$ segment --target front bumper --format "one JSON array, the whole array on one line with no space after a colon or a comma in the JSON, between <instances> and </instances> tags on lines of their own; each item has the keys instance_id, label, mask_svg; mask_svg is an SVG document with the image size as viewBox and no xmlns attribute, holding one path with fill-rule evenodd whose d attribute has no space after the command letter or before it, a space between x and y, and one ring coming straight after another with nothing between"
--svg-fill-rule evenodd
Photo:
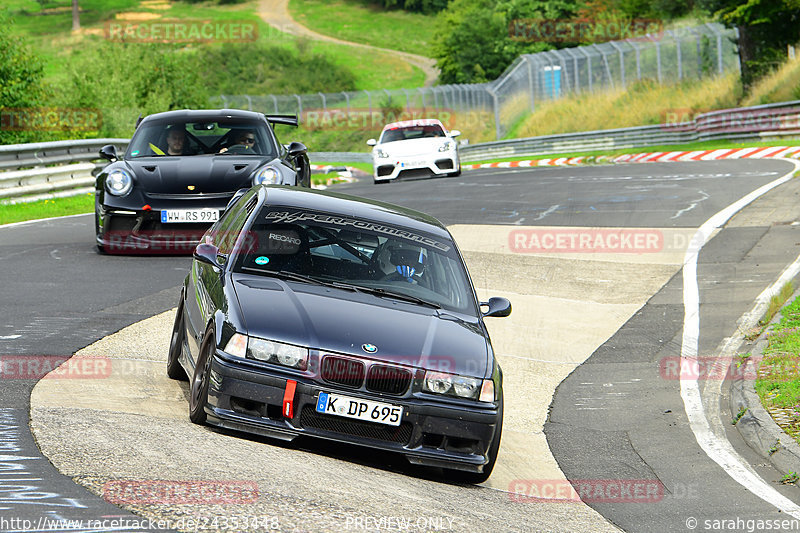
<instances>
[{"instance_id":1,"label":"front bumper","mask_svg":"<svg viewBox=\"0 0 800 533\"><path fill-rule=\"evenodd\" d=\"M189 204L154 206L148 209L103 205L96 205L97 226L96 243L109 253L130 254L142 253L153 254L191 254L206 231L211 227L212 223L164 223L161 219L161 211L168 209L218 209L220 217L227 204L226 200L211 203L187 202Z\"/></svg>"},{"instance_id":2,"label":"front bumper","mask_svg":"<svg viewBox=\"0 0 800 533\"><path fill-rule=\"evenodd\" d=\"M425 177L446 175L460 170L460 164L458 156L454 149L446 152L437 152L421 155L402 157L378 158L373 156L374 179L378 181L396 180L402 178Z\"/></svg>"},{"instance_id":3,"label":"front bumper","mask_svg":"<svg viewBox=\"0 0 800 533\"><path fill-rule=\"evenodd\" d=\"M480 473L488 460L487 451L496 431L499 414L496 409L488 408L474 409L415 398L401 398L375 394L367 395L301 377L290 377L246 368L217 353L212 362L208 402L206 409L209 423L221 427L287 440L303 435L349 443L403 454L413 464L449 468ZM315 408L320 391L331 392L404 406L401 426L392 426L317 413ZM290 419L283 416L283 402L288 378L297 381L294 397L294 414Z\"/></svg>"}]
</instances>

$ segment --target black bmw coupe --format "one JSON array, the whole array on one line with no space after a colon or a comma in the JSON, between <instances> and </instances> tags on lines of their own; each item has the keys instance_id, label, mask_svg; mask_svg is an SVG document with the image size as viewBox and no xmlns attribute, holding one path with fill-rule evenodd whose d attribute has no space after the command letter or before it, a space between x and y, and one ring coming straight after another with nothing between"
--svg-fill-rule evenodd
<instances>
[{"instance_id":1,"label":"black bmw coupe","mask_svg":"<svg viewBox=\"0 0 800 533\"><path fill-rule=\"evenodd\" d=\"M191 253L201 236L217 219L237 190L259 184L282 184L310 188L310 168L305 146L297 141L284 147L275 136L272 124L298 125L296 116L258 114L247 110L212 110L174 111L150 115L140 121L123 157L119 157L113 144L102 147L100 156L112 162L97 176L95 207L96 244L99 252L124 253Z\"/></svg>"},{"instance_id":2,"label":"black bmw coupe","mask_svg":"<svg viewBox=\"0 0 800 533\"><path fill-rule=\"evenodd\" d=\"M182 288L168 356L167 374L174 379L190 379L190 420L290 441L304 435L401 453L413 464L444 468L454 480L478 483L488 479L498 454L503 418L502 372L493 351L483 317L510 315L512 305L504 297L479 302L460 254L450 233L437 220L418 212L376 201L294 188L257 186L240 196L204 236Z\"/></svg>"}]
</instances>

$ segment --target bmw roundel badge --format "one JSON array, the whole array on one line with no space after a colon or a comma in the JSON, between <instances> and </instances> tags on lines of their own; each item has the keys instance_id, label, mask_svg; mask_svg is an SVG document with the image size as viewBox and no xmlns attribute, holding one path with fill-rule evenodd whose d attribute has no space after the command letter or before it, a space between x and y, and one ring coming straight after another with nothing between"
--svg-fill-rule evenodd
<instances>
[{"instance_id":1,"label":"bmw roundel badge","mask_svg":"<svg viewBox=\"0 0 800 533\"><path fill-rule=\"evenodd\" d=\"M373 353L377 352L378 348L376 345L367 343L368 344L362 344L362 348L365 352L369 353Z\"/></svg>"}]
</instances>

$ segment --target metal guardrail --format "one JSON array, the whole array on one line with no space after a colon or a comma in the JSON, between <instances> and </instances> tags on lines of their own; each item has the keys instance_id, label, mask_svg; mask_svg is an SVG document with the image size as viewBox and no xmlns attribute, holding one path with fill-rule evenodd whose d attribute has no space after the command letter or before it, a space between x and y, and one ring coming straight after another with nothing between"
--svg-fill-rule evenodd
<instances>
[{"instance_id":1,"label":"metal guardrail","mask_svg":"<svg viewBox=\"0 0 800 533\"><path fill-rule=\"evenodd\" d=\"M128 139L110 138L112 139L86 139L10 145L0 146L0 170L6 170L0 173L0 199L6 200L27 197L37 200L41 195L62 196L81 193L92 189L95 181L94 174L108 162L99 162L99 149L106 144L113 144L123 150L127 147Z\"/></svg>"},{"instance_id":2,"label":"metal guardrail","mask_svg":"<svg viewBox=\"0 0 800 533\"><path fill-rule=\"evenodd\" d=\"M787 137L800 137L800 101L787 102L742 108L715 111L699 115L692 121L668 124L543 136L467 145L459 149L462 161L473 161L520 156L532 156L576 152L631 149L640 147L690 143L700 141L727 140L766 140Z\"/></svg>"},{"instance_id":3,"label":"metal guardrail","mask_svg":"<svg viewBox=\"0 0 800 533\"><path fill-rule=\"evenodd\" d=\"M516 139L460 146L459 150L462 161L466 162L509 157L528 157L561 153L597 151L614 151L642 147L716 140L767 140L791 137L800 138L800 100L749 107L715 111L698 115L694 120L676 123ZM0 198L9 198L88 186L93 182L92 171L100 165L91 162L98 160L98 151L103 145L113 144L124 151L129 139L94 139L0 146L0 169L15 169L0 173ZM371 162L371 154L366 152L310 152L310 162Z\"/></svg>"}]
</instances>

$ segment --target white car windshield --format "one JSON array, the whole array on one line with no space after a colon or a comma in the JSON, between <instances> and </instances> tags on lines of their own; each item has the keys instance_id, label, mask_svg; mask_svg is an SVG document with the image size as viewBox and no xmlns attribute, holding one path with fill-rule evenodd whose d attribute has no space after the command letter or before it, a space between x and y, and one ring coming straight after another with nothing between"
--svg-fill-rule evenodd
<instances>
[{"instance_id":1,"label":"white car windshield","mask_svg":"<svg viewBox=\"0 0 800 533\"><path fill-rule=\"evenodd\" d=\"M381 136L380 143L386 143L405 140L424 138L445 137L446 135L441 126L437 124L419 125L404 127L398 127L385 130Z\"/></svg>"}]
</instances>

